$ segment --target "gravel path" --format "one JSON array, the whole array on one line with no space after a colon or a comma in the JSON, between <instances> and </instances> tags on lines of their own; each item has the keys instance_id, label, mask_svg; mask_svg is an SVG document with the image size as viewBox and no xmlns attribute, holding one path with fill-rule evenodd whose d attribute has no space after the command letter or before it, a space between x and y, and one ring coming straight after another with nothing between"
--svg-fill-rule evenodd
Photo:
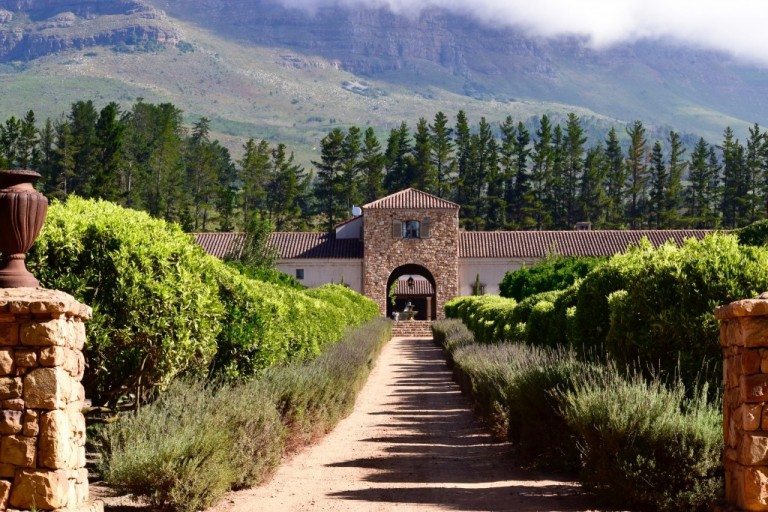
<instances>
[{"instance_id":1,"label":"gravel path","mask_svg":"<svg viewBox=\"0 0 768 512\"><path fill-rule=\"evenodd\" d=\"M590 498L580 495L578 484L564 480L547 478L514 468L508 445L492 443L476 422L467 401L451 378L440 349L429 340L394 338L385 348L358 400L353 413L318 444L296 455L280 467L271 481L260 487L230 494L211 512L386 511L394 510L519 511L589 511Z\"/></svg>"}]
</instances>

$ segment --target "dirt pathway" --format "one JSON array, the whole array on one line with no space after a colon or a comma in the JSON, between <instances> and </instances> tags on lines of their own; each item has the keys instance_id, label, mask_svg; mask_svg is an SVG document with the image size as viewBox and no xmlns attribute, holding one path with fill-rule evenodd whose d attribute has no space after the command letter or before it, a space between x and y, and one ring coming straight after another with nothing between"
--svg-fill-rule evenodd
<instances>
[{"instance_id":1,"label":"dirt pathway","mask_svg":"<svg viewBox=\"0 0 768 512\"><path fill-rule=\"evenodd\" d=\"M578 485L568 481L544 479L514 468L506 445L491 444L474 419L468 403L452 380L439 348L429 340L395 338L385 348L357 402L354 412L318 444L302 452L280 467L271 482L261 487L229 494L212 512L245 512L437 510L476 511L587 511L589 500L579 494Z\"/></svg>"}]
</instances>

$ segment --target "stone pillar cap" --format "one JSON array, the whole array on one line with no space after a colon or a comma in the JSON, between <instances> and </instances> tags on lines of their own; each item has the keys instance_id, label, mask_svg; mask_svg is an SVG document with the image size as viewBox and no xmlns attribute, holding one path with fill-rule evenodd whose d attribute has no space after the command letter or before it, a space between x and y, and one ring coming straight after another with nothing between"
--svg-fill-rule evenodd
<instances>
[{"instance_id":1,"label":"stone pillar cap","mask_svg":"<svg viewBox=\"0 0 768 512\"><path fill-rule=\"evenodd\" d=\"M718 320L725 320L742 317L761 316L768 316L768 293L762 293L759 298L753 299L746 299L733 302L727 305L721 306L715 309L715 315Z\"/></svg>"},{"instance_id":2,"label":"stone pillar cap","mask_svg":"<svg viewBox=\"0 0 768 512\"><path fill-rule=\"evenodd\" d=\"M73 296L61 291L33 288L2 288L0 292L0 313L23 314L48 314L58 316L64 315L77 317L84 320L92 318L92 309L76 300Z\"/></svg>"}]
</instances>

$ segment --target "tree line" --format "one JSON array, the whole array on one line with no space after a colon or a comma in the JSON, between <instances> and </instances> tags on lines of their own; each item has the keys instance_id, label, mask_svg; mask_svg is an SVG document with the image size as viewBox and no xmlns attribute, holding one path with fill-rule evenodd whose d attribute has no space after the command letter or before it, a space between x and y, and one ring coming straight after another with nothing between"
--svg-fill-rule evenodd
<instances>
[{"instance_id":1,"label":"tree line","mask_svg":"<svg viewBox=\"0 0 768 512\"><path fill-rule=\"evenodd\" d=\"M768 136L756 123L743 144L728 127L720 144L710 144L702 138L691 148L686 148L679 133L671 130L664 140L649 141L645 126L638 120L619 131L613 127L603 140L588 141L580 118L571 112L561 126L545 114L535 121L533 130L510 117L495 126L483 119L471 126L466 113L460 110L453 121L441 111L430 121L421 117L412 131L405 122L390 131L383 145L372 127L334 128L321 141L319 154L309 170L298 164L287 145L249 139L243 147L242 158L234 161L227 148L211 137L210 121L204 117L186 128L182 111L170 103L154 104L138 100L128 111L113 102L98 110L92 101L78 101L61 118L38 123L32 110L21 120L13 116L0 125L0 167L36 168L43 176L41 187L48 196L60 199L72 194L109 200L180 224L187 230L238 230L253 224L253 218L268 222L277 230L329 228L348 217L351 208L408 187L415 187L461 204L461 224L468 229L570 229L578 222L590 222L594 228L705 228L741 226L768 216Z\"/></svg>"},{"instance_id":2,"label":"tree line","mask_svg":"<svg viewBox=\"0 0 768 512\"><path fill-rule=\"evenodd\" d=\"M444 113L438 112L431 123L422 117L412 133L405 122L391 131L383 149L370 128L361 136L360 128L334 129L323 139L317 169L316 187L324 192L324 214L329 226L342 217L350 204L359 204L407 187L415 187L461 204L461 225L472 230L516 229L521 230L572 229L577 222L590 222L594 228L647 229L737 227L768 217L768 136L757 124L750 128L746 144L741 143L730 128L725 129L723 142L717 146L699 138L688 156L680 134L670 130L665 140L649 141L646 128L640 120L627 126L622 137L614 126L604 140L588 141L580 118L571 112L563 125L553 123L548 115L542 115L533 134L522 121L516 122L510 117L495 127L483 119L471 128L465 112L459 112L453 125Z\"/></svg>"}]
</instances>

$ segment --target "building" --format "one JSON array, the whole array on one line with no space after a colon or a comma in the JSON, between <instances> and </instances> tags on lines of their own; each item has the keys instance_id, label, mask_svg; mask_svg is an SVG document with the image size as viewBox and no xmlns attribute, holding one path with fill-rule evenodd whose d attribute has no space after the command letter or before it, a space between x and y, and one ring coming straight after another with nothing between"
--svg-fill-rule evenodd
<instances>
[{"instance_id":1,"label":"building","mask_svg":"<svg viewBox=\"0 0 768 512\"><path fill-rule=\"evenodd\" d=\"M409 301L422 320L443 317L445 302L456 296L477 293L497 294L504 273L536 262L552 254L568 256L610 256L624 251L644 238L657 246L669 241L679 244L687 238L702 238L709 230L590 230L588 224L580 223L575 231L523 231L467 232L459 228L459 205L415 189L410 188L372 202L355 211L356 216L338 225L332 233L280 232L272 234L269 243L278 253L277 267L310 287L330 283L344 283L379 303L382 314L391 315L392 311L401 311ZM207 252L218 257L237 254L242 248L243 233L197 233L195 238Z\"/></svg>"}]
</instances>

